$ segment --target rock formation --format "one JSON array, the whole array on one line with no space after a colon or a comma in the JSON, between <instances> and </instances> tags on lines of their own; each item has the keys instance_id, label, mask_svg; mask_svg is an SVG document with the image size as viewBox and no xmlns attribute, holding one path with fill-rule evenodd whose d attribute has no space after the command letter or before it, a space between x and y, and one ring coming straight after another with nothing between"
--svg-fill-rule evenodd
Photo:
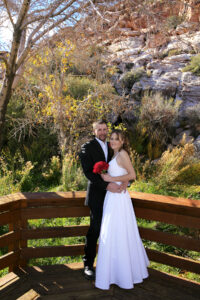
<instances>
[{"instance_id":1,"label":"rock formation","mask_svg":"<svg viewBox=\"0 0 200 300\"><path fill-rule=\"evenodd\" d=\"M200 1L188 0L182 1L176 1L176 6L170 5L168 1L158 2L153 8L150 15L161 14L155 21L151 18L147 21L147 17L143 14L127 11L127 13L120 17L117 23L119 36L115 39L107 40L102 43L108 51L104 57L105 63L109 66L115 65L117 71L112 77L113 84L116 90L120 95L128 97L128 101L137 103L138 100L145 91L160 92L167 97L172 97L175 102L181 100L178 122L176 124L176 134L171 142L174 146L180 143L181 139L185 133L187 141L193 141L199 152L200 124L191 125L186 113L188 108L194 107L198 107L200 115L200 77L191 72L184 72L184 67L190 63L192 57L200 53L200 33L199 29L200 21ZM132 86L124 86L124 79L129 72L137 72L138 70L142 71L139 79L133 82ZM165 19L165 26L156 27L159 18ZM168 29L166 27L169 20ZM180 18L177 22L176 17ZM129 112L129 118L135 118L131 117ZM200 122L199 116L198 122Z\"/></svg>"}]
</instances>

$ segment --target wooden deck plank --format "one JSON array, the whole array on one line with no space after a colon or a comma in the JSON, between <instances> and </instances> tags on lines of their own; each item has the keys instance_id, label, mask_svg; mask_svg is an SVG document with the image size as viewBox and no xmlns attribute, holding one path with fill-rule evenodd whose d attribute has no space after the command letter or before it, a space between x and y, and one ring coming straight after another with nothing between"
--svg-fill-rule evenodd
<instances>
[{"instance_id":1,"label":"wooden deck plank","mask_svg":"<svg viewBox=\"0 0 200 300\"><path fill-rule=\"evenodd\" d=\"M4 234L0 236L0 247L4 247L9 245L14 242L19 240L20 236L20 231L18 230L16 231L11 231Z\"/></svg>"},{"instance_id":2,"label":"wooden deck plank","mask_svg":"<svg viewBox=\"0 0 200 300\"><path fill-rule=\"evenodd\" d=\"M30 290L20 297L17 298L17 300L33 300L38 299L40 295L35 291L32 289Z\"/></svg>"},{"instance_id":3,"label":"wooden deck plank","mask_svg":"<svg viewBox=\"0 0 200 300\"><path fill-rule=\"evenodd\" d=\"M6 300L12 300L16 299L21 300L41 299L48 300L62 300L72 299L77 300L92 299L113 299L120 299L155 300L195 300L199 299L200 291L200 284L158 271L149 269L149 277L139 284L135 284L134 289L127 290L121 289L113 284L110 289L111 290L105 291L95 288L94 281L89 281L84 278L83 273L83 263L73 263L75 264L70 264L50 266L29 267L19 270L16 275L12 274L7 277L8 281L7 291L5 292L0 291L0 298ZM18 277L17 284L11 281ZM0 279L1 284L2 279Z\"/></svg>"},{"instance_id":4,"label":"wooden deck plank","mask_svg":"<svg viewBox=\"0 0 200 300\"><path fill-rule=\"evenodd\" d=\"M3 269L11 265L15 265L16 261L19 260L20 252L18 251L12 252L14 251L7 253L6 254L1 256L0 259L0 267L1 265L0 269Z\"/></svg>"},{"instance_id":5,"label":"wooden deck plank","mask_svg":"<svg viewBox=\"0 0 200 300\"><path fill-rule=\"evenodd\" d=\"M12 272L11 272L7 274L1 278L0 279L0 290L2 290L8 285L18 280L19 280L19 276Z\"/></svg>"},{"instance_id":6,"label":"wooden deck plank","mask_svg":"<svg viewBox=\"0 0 200 300\"><path fill-rule=\"evenodd\" d=\"M16 222L18 219L19 221L20 215L20 211L18 210L13 210L15 211L10 211L1 213L0 216L0 226L5 225Z\"/></svg>"},{"instance_id":7,"label":"wooden deck plank","mask_svg":"<svg viewBox=\"0 0 200 300\"><path fill-rule=\"evenodd\" d=\"M146 248L146 251L148 256L150 260L164 264L175 267L192 272L199 274L200 274L200 263L199 261L195 261L191 259L182 257L181 256L177 256L173 254L161 252L156 250L151 250L153 249Z\"/></svg>"},{"instance_id":8,"label":"wooden deck plank","mask_svg":"<svg viewBox=\"0 0 200 300\"><path fill-rule=\"evenodd\" d=\"M169 196L165 195L154 194L139 192L135 192L131 191L129 192L132 199L139 200L142 202L151 203L149 202L154 202L154 206L153 204L154 208L156 202L159 206L159 203L163 203L165 205L183 207L187 206L188 207L194 208L194 212L197 208L198 212L200 208L200 204L198 200L189 199L185 198Z\"/></svg>"},{"instance_id":9,"label":"wooden deck plank","mask_svg":"<svg viewBox=\"0 0 200 300\"><path fill-rule=\"evenodd\" d=\"M63 206L68 207L79 206L83 207L85 199L83 198L68 199L64 198L60 198L56 199L52 198L48 198L46 199L28 199L27 203L27 207L36 207L56 206Z\"/></svg>"},{"instance_id":10,"label":"wooden deck plank","mask_svg":"<svg viewBox=\"0 0 200 300\"><path fill-rule=\"evenodd\" d=\"M41 207L39 208L33 208L21 209L21 216L22 220L35 219L41 219L41 215L43 219L48 218L57 218L76 217L82 217L89 216L89 208L87 207Z\"/></svg>"},{"instance_id":11,"label":"wooden deck plank","mask_svg":"<svg viewBox=\"0 0 200 300\"><path fill-rule=\"evenodd\" d=\"M189 228L193 228L200 229L200 225L199 216L198 217L194 217L187 215L182 215L178 213L174 213L163 211L138 207L134 207L135 212L137 217L149 220L153 220L163 222L169 224L181 226Z\"/></svg>"},{"instance_id":12,"label":"wooden deck plank","mask_svg":"<svg viewBox=\"0 0 200 300\"><path fill-rule=\"evenodd\" d=\"M174 246L185 249L189 250L198 251L196 252L200 251L200 239L195 239L190 237L177 235L169 233L162 231L149 229L147 228L139 227L139 230L141 238L146 239L151 241L155 241L161 243Z\"/></svg>"},{"instance_id":13,"label":"wooden deck plank","mask_svg":"<svg viewBox=\"0 0 200 300\"><path fill-rule=\"evenodd\" d=\"M49 257L68 256L73 256L82 255L84 252L84 244L80 244L76 245L69 245L63 246L65 245L59 246L51 246L35 247L37 248L31 247L21 249L21 257L23 257L25 259L36 258Z\"/></svg>"},{"instance_id":14,"label":"wooden deck plank","mask_svg":"<svg viewBox=\"0 0 200 300\"><path fill-rule=\"evenodd\" d=\"M48 205L52 203L56 205L59 201L64 203L69 202L73 200L74 202L79 201L83 202L86 195L86 191L77 191L75 192L47 192L39 193L41 192L35 193L17 193L5 196L0 197L0 201L2 205L1 204L0 210L4 208L8 204L10 208L11 202L13 206L13 204L19 201L28 201L28 206L35 205L37 206L38 202L42 203L44 205L48 204ZM200 209L200 204L198 200L194 200L190 199L173 197L172 196L160 195L129 191L130 194L136 204L140 202L143 207L143 205L151 207L153 202L153 207L160 209L160 205L164 205L170 209L173 207L179 207L180 209L191 208L192 214L198 216Z\"/></svg>"},{"instance_id":15,"label":"wooden deck plank","mask_svg":"<svg viewBox=\"0 0 200 300\"><path fill-rule=\"evenodd\" d=\"M81 236L85 236L88 230L89 226L87 225L75 225L77 226L49 227L45 227L34 229L22 229L21 232L21 239L43 239L57 237L64 237ZM1 242L1 238L0 240Z\"/></svg>"}]
</instances>

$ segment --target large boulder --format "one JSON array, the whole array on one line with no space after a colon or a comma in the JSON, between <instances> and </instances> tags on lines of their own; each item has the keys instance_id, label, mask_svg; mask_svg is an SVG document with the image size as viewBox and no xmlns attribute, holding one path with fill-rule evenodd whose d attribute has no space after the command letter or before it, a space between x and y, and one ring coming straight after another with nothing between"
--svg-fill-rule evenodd
<instances>
[{"instance_id":1,"label":"large boulder","mask_svg":"<svg viewBox=\"0 0 200 300\"><path fill-rule=\"evenodd\" d=\"M168 97L173 97L176 102L181 100L181 105L179 111L179 116L178 123L184 125L189 122L185 114L188 108L192 107L200 102L200 77L195 75L191 72L183 72L184 67L190 63L191 59L196 53L200 52L200 31L192 32L192 34L190 31L183 34L171 36L169 40L161 46L157 48L153 48L147 47L147 33L143 32L140 36L132 37L116 41L111 45L109 47L109 52L107 58L110 64L114 63L117 64L118 70L116 74L112 78L115 89L121 95L130 95L130 99L140 100L145 91L159 92ZM135 80L131 80L128 76L127 72L137 72L141 68L145 71ZM127 76L128 85L123 83ZM180 136L175 139L180 140ZM185 27L189 26L186 22ZM131 119L130 115L127 119Z\"/></svg>"},{"instance_id":2,"label":"large boulder","mask_svg":"<svg viewBox=\"0 0 200 300\"><path fill-rule=\"evenodd\" d=\"M133 37L129 37L120 41L113 43L109 46L108 45L108 50L112 53L114 53L127 50L140 49L143 47L144 47L144 35L140 35L140 36Z\"/></svg>"},{"instance_id":3,"label":"large boulder","mask_svg":"<svg viewBox=\"0 0 200 300\"><path fill-rule=\"evenodd\" d=\"M197 152L199 152L200 154L200 135L195 139L194 144L195 145Z\"/></svg>"},{"instance_id":4,"label":"large boulder","mask_svg":"<svg viewBox=\"0 0 200 300\"><path fill-rule=\"evenodd\" d=\"M149 76L144 77L138 82L136 82L133 86L131 90L131 95L136 94L147 91L161 92L162 94L175 97L175 95L179 85L179 77L181 76L181 72L166 72L162 70L158 69L160 70L154 70L152 74L152 76L148 77Z\"/></svg>"},{"instance_id":5,"label":"large boulder","mask_svg":"<svg viewBox=\"0 0 200 300\"><path fill-rule=\"evenodd\" d=\"M180 84L178 88L177 93L178 97L182 99L182 105L183 109L185 109L189 106L194 105L200 103L200 77L196 76L195 76L190 72L183 72L180 78Z\"/></svg>"}]
</instances>

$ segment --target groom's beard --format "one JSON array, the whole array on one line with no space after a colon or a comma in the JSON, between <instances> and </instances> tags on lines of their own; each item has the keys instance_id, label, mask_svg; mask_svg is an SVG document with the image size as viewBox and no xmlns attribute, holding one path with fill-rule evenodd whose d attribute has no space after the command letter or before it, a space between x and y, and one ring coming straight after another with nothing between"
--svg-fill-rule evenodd
<instances>
[{"instance_id":1,"label":"groom's beard","mask_svg":"<svg viewBox=\"0 0 200 300\"><path fill-rule=\"evenodd\" d=\"M107 137L107 135L101 135L97 138L99 138L99 140L103 141L105 144Z\"/></svg>"}]
</instances>

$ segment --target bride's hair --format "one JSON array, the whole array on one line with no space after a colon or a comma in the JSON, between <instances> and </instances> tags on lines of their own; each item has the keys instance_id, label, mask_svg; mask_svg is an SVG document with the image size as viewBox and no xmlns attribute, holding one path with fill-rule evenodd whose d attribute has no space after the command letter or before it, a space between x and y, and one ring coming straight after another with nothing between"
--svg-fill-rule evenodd
<instances>
[{"instance_id":1,"label":"bride's hair","mask_svg":"<svg viewBox=\"0 0 200 300\"><path fill-rule=\"evenodd\" d=\"M119 140L120 138L123 142L123 144L121 148L120 150L119 148L119 151L123 149L127 151L129 153L127 154L131 154L129 152L129 148L127 138L125 132L119 129L113 129L110 136L111 137L113 133L114 135L114 132L117 136Z\"/></svg>"}]
</instances>

